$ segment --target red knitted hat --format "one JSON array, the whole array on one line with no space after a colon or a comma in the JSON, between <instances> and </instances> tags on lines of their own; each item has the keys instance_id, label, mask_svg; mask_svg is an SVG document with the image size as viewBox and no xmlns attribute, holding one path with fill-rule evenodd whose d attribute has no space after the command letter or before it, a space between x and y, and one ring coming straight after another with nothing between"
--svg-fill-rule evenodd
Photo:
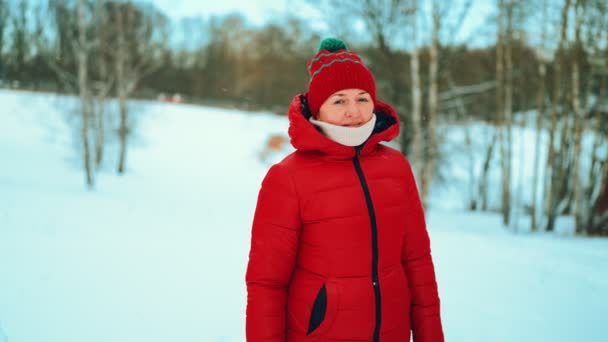
<instances>
[{"instance_id":1,"label":"red knitted hat","mask_svg":"<svg viewBox=\"0 0 608 342\"><path fill-rule=\"evenodd\" d=\"M371 96L375 104L376 102L376 87L374 77L355 52L348 51L346 44L341 40L334 38L327 38L321 41L319 49L317 53L307 64L308 71L310 76L310 81L308 89L308 102L310 110L313 116L317 117L320 107L327 98L339 90L356 88L367 91Z\"/></svg>"}]
</instances>

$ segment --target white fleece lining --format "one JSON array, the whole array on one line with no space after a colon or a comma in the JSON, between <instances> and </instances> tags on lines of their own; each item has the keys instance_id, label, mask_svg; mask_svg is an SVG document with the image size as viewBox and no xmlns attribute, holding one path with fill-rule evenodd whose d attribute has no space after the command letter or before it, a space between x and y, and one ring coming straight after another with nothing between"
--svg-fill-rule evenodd
<instances>
[{"instance_id":1,"label":"white fleece lining","mask_svg":"<svg viewBox=\"0 0 608 342\"><path fill-rule=\"evenodd\" d=\"M374 128L376 120L375 114L372 114L371 120L359 127L350 127L340 126L321 121L316 120L312 117L308 120L313 124L320 128L323 133L330 139L340 144L347 146L358 146L365 142L370 136Z\"/></svg>"}]
</instances>

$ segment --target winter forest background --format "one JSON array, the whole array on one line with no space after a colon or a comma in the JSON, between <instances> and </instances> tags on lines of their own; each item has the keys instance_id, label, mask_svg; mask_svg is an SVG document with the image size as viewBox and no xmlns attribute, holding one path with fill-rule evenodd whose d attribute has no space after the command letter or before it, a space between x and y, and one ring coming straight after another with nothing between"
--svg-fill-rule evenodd
<instances>
[{"instance_id":1,"label":"winter forest background","mask_svg":"<svg viewBox=\"0 0 608 342\"><path fill-rule=\"evenodd\" d=\"M253 23L244 11L221 15L176 16L162 11L160 1L0 0L0 341L244 341L244 277L251 221L260 182L269 166L293 150L288 144L286 110L293 95L306 91L308 77L305 67L323 37L338 36L362 56L376 77L379 98L393 105L402 118L402 135L392 144L411 160L426 210L433 247L447 341L606 341L601 318L608 314L608 95L608 3L603 0L370 0L352 1L294 0L283 4L263 22ZM198 13L205 13L206 1L192 2Z\"/></svg>"}]
</instances>

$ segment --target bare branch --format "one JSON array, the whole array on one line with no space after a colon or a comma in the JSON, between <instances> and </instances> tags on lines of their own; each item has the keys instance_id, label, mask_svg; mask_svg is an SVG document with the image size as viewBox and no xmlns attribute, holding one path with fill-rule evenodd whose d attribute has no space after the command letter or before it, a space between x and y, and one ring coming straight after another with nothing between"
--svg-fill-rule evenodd
<instances>
[{"instance_id":1,"label":"bare branch","mask_svg":"<svg viewBox=\"0 0 608 342\"><path fill-rule=\"evenodd\" d=\"M497 80L490 80L492 81L487 81L476 84L463 86L452 86L450 90L440 93L439 98L440 101L446 101L456 97L460 97L469 95L482 93L494 89L497 85Z\"/></svg>"},{"instance_id":2,"label":"bare branch","mask_svg":"<svg viewBox=\"0 0 608 342\"><path fill-rule=\"evenodd\" d=\"M65 86L67 86L74 93L77 89L78 78L72 73L71 73L60 66L52 59L48 57L47 61L52 70L56 73L63 82Z\"/></svg>"}]
</instances>

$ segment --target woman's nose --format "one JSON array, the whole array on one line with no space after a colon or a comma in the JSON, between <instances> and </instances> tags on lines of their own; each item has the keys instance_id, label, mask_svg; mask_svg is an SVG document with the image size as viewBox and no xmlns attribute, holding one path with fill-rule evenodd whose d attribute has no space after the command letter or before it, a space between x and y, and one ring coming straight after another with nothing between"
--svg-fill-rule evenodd
<instances>
[{"instance_id":1,"label":"woman's nose","mask_svg":"<svg viewBox=\"0 0 608 342\"><path fill-rule=\"evenodd\" d=\"M358 109L356 105L354 104L349 104L346 109L346 116L348 117L352 117L357 115L358 111Z\"/></svg>"}]
</instances>

